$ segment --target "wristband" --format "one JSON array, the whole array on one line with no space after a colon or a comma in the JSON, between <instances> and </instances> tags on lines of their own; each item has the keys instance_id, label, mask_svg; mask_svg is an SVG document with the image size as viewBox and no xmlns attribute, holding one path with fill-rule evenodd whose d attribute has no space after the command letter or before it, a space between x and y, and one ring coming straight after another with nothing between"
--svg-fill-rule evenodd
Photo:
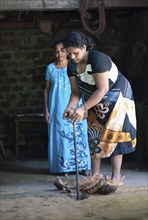
<instances>
[{"instance_id":1,"label":"wristband","mask_svg":"<svg viewBox=\"0 0 148 220\"><path fill-rule=\"evenodd\" d=\"M87 111L87 109L84 104L81 104L80 107L85 111Z\"/></svg>"}]
</instances>

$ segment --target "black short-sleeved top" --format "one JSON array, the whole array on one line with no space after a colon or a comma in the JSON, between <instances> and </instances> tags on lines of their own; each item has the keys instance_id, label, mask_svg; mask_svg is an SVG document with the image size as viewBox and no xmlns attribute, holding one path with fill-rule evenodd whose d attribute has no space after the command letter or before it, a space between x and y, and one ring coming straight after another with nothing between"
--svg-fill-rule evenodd
<instances>
[{"instance_id":1,"label":"black short-sleeved top","mask_svg":"<svg viewBox=\"0 0 148 220\"><path fill-rule=\"evenodd\" d=\"M91 94L96 90L95 82L93 76L93 74L99 74L108 71L109 83L109 87L111 88L116 81L118 76L118 70L115 64L114 64L109 56L99 51L94 50L90 49L89 52L87 64L86 69L84 73L78 74L76 68L77 70L77 64L75 63L71 60L69 61L67 71L69 77L74 76L76 76L78 84L81 90L84 92Z\"/></svg>"}]
</instances>

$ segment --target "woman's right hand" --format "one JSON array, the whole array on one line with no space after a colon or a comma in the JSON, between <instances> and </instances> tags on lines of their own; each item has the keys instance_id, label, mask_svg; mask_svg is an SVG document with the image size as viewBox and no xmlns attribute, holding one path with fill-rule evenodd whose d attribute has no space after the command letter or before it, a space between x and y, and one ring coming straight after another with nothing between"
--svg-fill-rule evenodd
<instances>
[{"instance_id":1,"label":"woman's right hand","mask_svg":"<svg viewBox=\"0 0 148 220\"><path fill-rule=\"evenodd\" d=\"M70 118L72 118L74 111L74 109L66 108L63 114L63 119L67 119L66 120Z\"/></svg>"},{"instance_id":2,"label":"woman's right hand","mask_svg":"<svg viewBox=\"0 0 148 220\"><path fill-rule=\"evenodd\" d=\"M49 125L50 123L50 115L48 111L44 113L44 117L47 124Z\"/></svg>"}]
</instances>

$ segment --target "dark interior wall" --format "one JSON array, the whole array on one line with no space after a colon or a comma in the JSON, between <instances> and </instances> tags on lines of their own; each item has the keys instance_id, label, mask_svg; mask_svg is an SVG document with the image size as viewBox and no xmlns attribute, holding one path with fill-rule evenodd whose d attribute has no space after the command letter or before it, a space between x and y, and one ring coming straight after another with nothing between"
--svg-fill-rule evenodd
<instances>
[{"instance_id":1,"label":"dark interior wall","mask_svg":"<svg viewBox=\"0 0 148 220\"><path fill-rule=\"evenodd\" d=\"M104 45L100 48L110 54L117 64L119 68L130 81L132 85L134 91L134 95L137 102L142 102L148 104L148 79L147 75L148 71L148 64L147 60L148 52L147 47L148 49L148 27L147 29L148 21L148 10L147 9L143 10L132 10L110 11L108 14L107 19L107 27L105 31L102 35L99 41L99 46Z\"/></svg>"},{"instance_id":2,"label":"dark interior wall","mask_svg":"<svg viewBox=\"0 0 148 220\"><path fill-rule=\"evenodd\" d=\"M0 36L0 112L1 118L0 131L0 135L4 145L10 147L14 153L15 141L12 141L13 137L16 134L11 135L9 122L7 124L5 119L12 115L34 113L43 113L43 93L45 82L45 72L47 64L54 59L53 50L53 45L54 41L63 38L69 30L77 30L87 33L82 26L79 13L76 11L71 12L2 12L0 20L1 31ZM117 65L122 73L128 78L132 85L136 102L138 126L140 129L138 132L138 139L137 152L140 152L140 158L147 158L146 157L146 152L148 148L146 140L146 129L147 131L146 119L148 116L148 90L147 92L148 84L148 64L147 60L148 54L148 42L147 38L148 34L148 9L135 9L126 9L106 10L106 26L105 30L99 39L92 37L96 43L96 48L110 55L112 59ZM39 24L39 20L50 21L50 25L46 24L46 28L40 28ZM98 13L94 10L92 13L93 20L98 21ZM47 143L48 140L44 141L45 137L40 138L40 143ZM28 143L24 138L23 140L24 144ZM28 155L31 155L30 149L28 149ZM98 24L96 21L96 28ZM141 124L143 121L144 125Z\"/></svg>"},{"instance_id":3,"label":"dark interior wall","mask_svg":"<svg viewBox=\"0 0 148 220\"><path fill-rule=\"evenodd\" d=\"M1 106L0 111L1 115L28 113L41 112L43 111L43 90L45 81L44 80L45 67L49 61L53 56L50 46L51 43L48 35L44 34L37 29L33 30L3 30L1 33L1 54L0 52L1 60L1 74L0 79L1 83L0 92L0 98Z\"/></svg>"}]
</instances>

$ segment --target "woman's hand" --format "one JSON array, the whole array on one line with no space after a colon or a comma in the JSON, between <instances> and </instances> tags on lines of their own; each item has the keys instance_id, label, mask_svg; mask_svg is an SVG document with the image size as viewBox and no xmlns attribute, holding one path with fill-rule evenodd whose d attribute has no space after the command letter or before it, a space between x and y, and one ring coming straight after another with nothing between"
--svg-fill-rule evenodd
<instances>
[{"instance_id":1,"label":"woman's hand","mask_svg":"<svg viewBox=\"0 0 148 220\"><path fill-rule=\"evenodd\" d=\"M81 107L77 107L74 111L72 118L72 121L73 123L77 121L81 121L86 117L85 112L85 110L80 106Z\"/></svg>"},{"instance_id":2,"label":"woman's hand","mask_svg":"<svg viewBox=\"0 0 148 220\"><path fill-rule=\"evenodd\" d=\"M82 106L81 104L81 106L76 108L75 110L70 108L66 108L66 109L63 114L63 118L66 119L70 119L68 118L72 119L72 123L76 122L77 121L81 121L88 116L88 114L87 110L85 110Z\"/></svg>"},{"instance_id":3,"label":"woman's hand","mask_svg":"<svg viewBox=\"0 0 148 220\"><path fill-rule=\"evenodd\" d=\"M47 110L44 114L44 116L45 120L48 125L50 124L50 115L48 111Z\"/></svg>"},{"instance_id":4,"label":"woman's hand","mask_svg":"<svg viewBox=\"0 0 148 220\"><path fill-rule=\"evenodd\" d=\"M63 114L63 119L67 119L66 120L73 117L74 109L70 108L66 108Z\"/></svg>"}]
</instances>

